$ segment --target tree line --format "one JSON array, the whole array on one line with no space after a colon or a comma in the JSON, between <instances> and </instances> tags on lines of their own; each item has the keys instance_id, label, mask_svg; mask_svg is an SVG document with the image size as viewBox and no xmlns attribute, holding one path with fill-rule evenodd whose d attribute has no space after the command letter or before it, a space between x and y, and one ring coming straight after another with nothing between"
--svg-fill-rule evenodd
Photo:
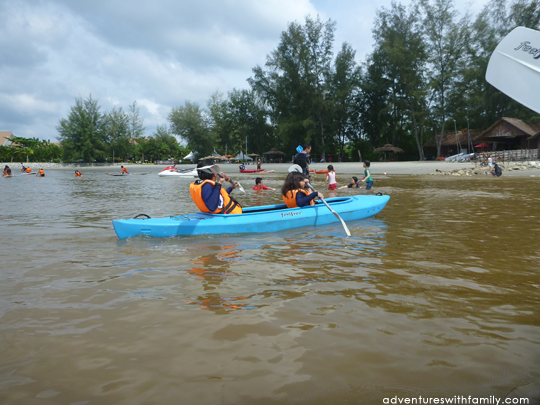
<instances>
[{"instance_id":1,"label":"tree line","mask_svg":"<svg viewBox=\"0 0 540 405\"><path fill-rule=\"evenodd\" d=\"M206 155L215 149L220 153L242 150L247 139L250 152L262 153L273 147L292 154L298 144L309 142L318 156L325 158L326 154L352 159L358 149L364 156L373 157L372 150L387 143L402 147L408 159L424 159L424 143L435 135L438 157L444 131L466 128L486 128L505 115L530 121L538 119L537 114L511 99L486 82L485 75L490 55L502 38L518 25L538 29L540 24L540 0L493 0L474 18L468 13L460 15L453 0L415 0L408 6L395 2L378 10L373 29L374 49L363 64L357 64L355 50L345 41L335 55L333 51L336 22L307 17L304 23L293 22L282 32L278 46L268 55L264 66L255 66L248 80L249 89L235 89L226 96L217 92L211 96L205 109L190 101L171 110L169 117L172 132L184 138L190 147Z\"/></svg>"},{"instance_id":2,"label":"tree line","mask_svg":"<svg viewBox=\"0 0 540 405\"><path fill-rule=\"evenodd\" d=\"M115 106L109 111L102 112L97 100L90 95L87 99L76 98L75 105L71 107L68 117L60 120L57 129L63 149L64 161L104 162L136 160L141 161L154 161L160 159L178 158L185 155L185 149L171 133L167 125L160 125L147 137L143 136L145 131L144 120L141 116L136 101L129 105L126 112L121 106Z\"/></svg>"},{"instance_id":3,"label":"tree line","mask_svg":"<svg viewBox=\"0 0 540 405\"><path fill-rule=\"evenodd\" d=\"M74 159L104 161L114 155L123 159L132 156L161 158L181 151L174 134L186 141L188 150L196 151L200 157L216 152L220 154L236 154L248 146L248 151L260 154L275 148L291 156L298 144L311 143L317 157L338 156L345 160L355 159L357 151L367 158L374 158L373 149L388 143L404 149L404 159L424 159L424 143L435 136L437 157L445 131L470 127L474 129L486 128L505 115L528 121L538 120L537 114L511 99L486 82L485 75L490 55L502 38L518 25L538 29L540 24L540 0L493 0L476 16L458 13L453 0L414 0L409 6L393 1L390 7L379 9L372 29L374 48L361 65L356 62L356 51L345 41L334 55L335 22L306 17L304 23L292 22L281 34L278 45L267 57L264 65L254 67L246 89L234 89L226 95L219 92L212 94L204 107L190 100L170 110L167 125L159 126L150 138L142 138L144 128L135 102L125 113L120 107L101 114L96 99L77 99L67 119L62 119L58 126L65 156Z\"/></svg>"},{"instance_id":4,"label":"tree line","mask_svg":"<svg viewBox=\"0 0 540 405\"><path fill-rule=\"evenodd\" d=\"M8 146L0 145L0 160L4 162L27 162L58 161L63 155L63 149L49 140L40 140L36 138L13 137L9 139L12 143L12 144Z\"/></svg>"}]
</instances>

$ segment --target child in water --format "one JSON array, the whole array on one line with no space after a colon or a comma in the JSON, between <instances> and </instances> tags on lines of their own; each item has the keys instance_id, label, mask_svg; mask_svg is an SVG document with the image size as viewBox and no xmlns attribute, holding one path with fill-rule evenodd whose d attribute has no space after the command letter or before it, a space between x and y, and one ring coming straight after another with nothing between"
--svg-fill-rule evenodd
<instances>
[{"instance_id":1,"label":"child in water","mask_svg":"<svg viewBox=\"0 0 540 405\"><path fill-rule=\"evenodd\" d=\"M336 174L333 165L329 165L327 166L328 172L325 181L325 187L327 182L328 182L329 186L328 185L328 190L335 190L337 187Z\"/></svg>"},{"instance_id":2,"label":"child in water","mask_svg":"<svg viewBox=\"0 0 540 405\"><path fill-rule=\"evenodd\" d=\"M340 187L339 189L352 188L360 188L359 182L357 177L355 176L354 175L351 179L351 183L345 186Z\"/></svg>"},{"instance_id":3,"label":"child in water","mask_svg":"<svg viewBox=\"0 0 540 405\"><path fill-rule=\"evenodd\" d=\"M362 182L366 182L366 190L370 190L372 188L373 184L373 180L371 176L370 167L370 161L366 159L363 163L364 171L364 179L362 179Z\"/></svg>"},{"instance_id":4,"label":"child in water","mask_svg":"<svg viewBox=\"0 0 540 405\"><path fill-rule=\"evenodd\" d=\"M275 188L265 186L264 184L263 186L263 180L261 177L257 177L255 181L256 185L254 186L253 190L275 190Z\"/></svg>"}]
</instances>

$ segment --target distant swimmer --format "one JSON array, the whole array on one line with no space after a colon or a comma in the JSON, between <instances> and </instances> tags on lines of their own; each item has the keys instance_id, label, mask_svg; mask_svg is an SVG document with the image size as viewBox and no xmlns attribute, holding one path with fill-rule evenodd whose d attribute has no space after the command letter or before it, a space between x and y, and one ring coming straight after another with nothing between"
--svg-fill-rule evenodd
<instances>
[{"instance_id":1,"label":"distant swimmer","mask_svg":"<svg viewBox=\"0 0 540 405\"><path fill-rule=\"evenodd\" d=\"M78 170L75 170L75 177L83 177L82 173Z\"/></svg>"},{"instance_id":2,"label":"distant swimmer","mask_svg":"<svg viewBox=\"0 0 540 405\"><path fill-rule=\"evenodd\" d=\"M263 183L263 179L261 177L257 177L255 181L255 185L253 189L254 190L275 190L275 188L265 186Z\"/></svg>"},{"instance_id":3,"label":"distant swimmer","mask_svg":"<svg viewBox=\"0 0 540 405\"><path fill-rule=\"evenodd\" d=\"M12 172L8 165L5 165L4 171L3 172L3 176L6 177L12 177Z\"/></svg>"}]
</instances>

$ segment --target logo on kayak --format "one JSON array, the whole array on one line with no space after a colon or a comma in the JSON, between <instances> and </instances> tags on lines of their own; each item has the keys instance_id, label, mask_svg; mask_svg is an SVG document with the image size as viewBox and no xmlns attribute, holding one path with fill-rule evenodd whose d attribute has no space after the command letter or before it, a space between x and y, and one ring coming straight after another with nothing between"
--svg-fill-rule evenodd
<instances>
[{"instance_id":1,"label":"logo on kayak","mask_svg":"<svg viewBox=\"0 0 540 405\"><path fill-rule=\"evenodd\" d=\"M299 211L295 212L291 212L285 213L281 213L282 218L287 216L291 216L292 218L292 216L301 215L301 212L297 212Z\"/></svg>"},{"instance_id":2,"label":"logo on kayak","mask_svg":"<svg viewBox=\"0 0 540 405\"><path fill-rule=\"evenodd\" d=\"M527 52L532 55L534 59L539 59L540 57L540 49L531 47L530 45L530 41L524 41L517 47L513 49L516 50L516 51L520 49L525 52Z\"/></svg>"}]
</instances>

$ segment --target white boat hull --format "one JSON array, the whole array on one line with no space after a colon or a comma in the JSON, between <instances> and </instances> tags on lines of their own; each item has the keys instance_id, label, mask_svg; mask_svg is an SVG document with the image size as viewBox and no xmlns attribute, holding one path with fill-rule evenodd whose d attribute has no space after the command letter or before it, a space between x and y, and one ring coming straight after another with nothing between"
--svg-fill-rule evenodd
<instances>
[{"instance_id":1,"label":"white boat hull","mask_svg":"<svg viewBox=\"0 0 540 405\"><path fill-rule=\"evenodd\" d=\"M158 173L158 176L163 177L187 177L189 178L198 177L196 169L192 169L188 170L179 171L173 170L168 170L162 171Z\"/></svg>"}]
</instances>

